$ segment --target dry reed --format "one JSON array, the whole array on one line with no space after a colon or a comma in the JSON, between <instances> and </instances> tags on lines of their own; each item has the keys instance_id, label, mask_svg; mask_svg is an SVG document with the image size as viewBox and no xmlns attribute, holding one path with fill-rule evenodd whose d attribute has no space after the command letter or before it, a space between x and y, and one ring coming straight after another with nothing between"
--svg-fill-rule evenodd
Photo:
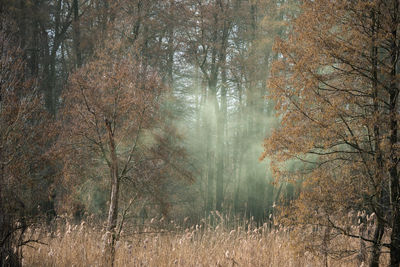
<instances>
[{"instance_id":1,"label":"dry reed","mask_svg":"<svg viewBox=\"0 0 400 267\"><path fill-rule=\"evenodd\" d=\"M148 227L131 233L122 233L121 239L116 246L116 257L115 266L286 266L321 266L321 260L310 253L301 254L294 249L288 231L272 231L265 226L259 228L239 226L229 229L221 224L214 227L207 224L203 224L190 227L185 230L177 226L174 231ZM34 244L30 247L24 247L23 266L100 266L103 254L102 241L103 232L88 226L84 222L80 225L72 225L68 223L51 234L42 232L41 239L46 244ZM357 261L353 258L340 261L330 260L330 266L357 266Z\"/></svg>"}]
</instances>

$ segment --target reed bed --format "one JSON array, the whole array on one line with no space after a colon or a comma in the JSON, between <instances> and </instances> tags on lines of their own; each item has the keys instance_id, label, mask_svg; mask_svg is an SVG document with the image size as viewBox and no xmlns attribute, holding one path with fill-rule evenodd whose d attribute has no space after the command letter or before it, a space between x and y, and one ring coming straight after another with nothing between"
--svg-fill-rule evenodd
<instances>
[{"instance_id":1,"label":"reed bed","mask_svg":"<svg viewBox=\"0 0 400 267\"><path fill-rule=\"evenodd\" d=\"M272 230L266 225L261 227L239 226L229 228L222 224L216 225L202 224L189 227L175 226L162 229L152 221L148 225L133 230L126 226L126 232L122 231L121 237L116 246L116 253L115 266L283 266L287 267L294 266L322 266L322 260L310 253L304 253L296 252L296 244L291 240L289 231L282 229L278 231ZM79 225L72 225L67 223L51 233L43 229L36 229L35 234L43 244L34 243L24 248L23 266L102 266L102 260L104 251L103 244L104 232L83 222ZM359 266L354 258L347 259L340 261L329 260L329 266Z\"/></svg>"}]
</instances>

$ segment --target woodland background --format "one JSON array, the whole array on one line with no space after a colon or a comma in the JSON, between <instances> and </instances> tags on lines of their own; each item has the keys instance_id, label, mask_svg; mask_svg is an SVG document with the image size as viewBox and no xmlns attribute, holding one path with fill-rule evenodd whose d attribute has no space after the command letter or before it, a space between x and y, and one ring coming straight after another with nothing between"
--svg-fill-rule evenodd
<instances>
[{"instance_id":1,"label":"woodland background","mask_svg":"<svg viewBox=\"0 0 400 267\"><path fill-rule=\"evenodd\" d=\"M219 244L229 248L206 265L264 265L266 260L282 254L266 252L280 241L295 265L313 262L317 265L400 265L400 205L398 120L400 12L398 0L321 1L295 0L156 0L52 0L14 0L0 2L0 64L0 216L1 266L30 265L50 260L45 265L71 265L70 259L64 260L60 243L81 240L79 234L71 235L71 228L91 234L91 238L78 241L93 252L79 263L100 259L103 265L143 265L196 264L172 258L161 264L141 250L149 246L163 257L171 257L161 244L187 243L187 247L201 246L205 251ZM234 256L230 244L241 246L243 242L260 242L241 256ZM147 232L152 239L133 249L126 236L142 242L136 235ZM42 247L46 244L50 252L35 254L25 247ZM288 261L284 257L270 266L281 265ZM134 263L124 261L132 254L137 256ZM156 235L165 232L172 236L165 239ZM253 256L257 251L269 257ZM102 248L94 246L96 242L104 244ZM305 252L312 256L300 256Z\"/></svg>"}]
</instances>

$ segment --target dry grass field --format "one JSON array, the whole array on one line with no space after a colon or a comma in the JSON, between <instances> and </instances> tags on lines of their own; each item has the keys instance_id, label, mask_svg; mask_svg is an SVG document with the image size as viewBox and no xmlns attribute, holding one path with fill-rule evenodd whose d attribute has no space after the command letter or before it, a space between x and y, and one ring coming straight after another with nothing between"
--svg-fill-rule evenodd
<instances>
[{"instance_id":1,"label":"dry grass field","mask_svg":"<svg viewBox=\"0 0 400 267\"><path fill-rule=\"evenodd\" d=\"M138 229L134 232L124 231L116 246L116 257L115 266L286 266L323 266L322 259L309 253L302 253L296 252L296 242L291 241L290 235L286 230L276 231L270 231L265 227L246 229L240 226L235 227L231 230L221 224L215 227L208 226L204 224L183 229L178 226L174 229L158 230L149 223L149 226ZM34 243L24 248L23 266L102 266L103 246L102 237L105 233L88 226L84 223L80 225L71 225L66 223L51 235L44 232L34 234L42 236L40 240L45 244ZM329 259L329 266L359 266L356 256L351 256L337 261Z\"/></svg>"}]
</instances>

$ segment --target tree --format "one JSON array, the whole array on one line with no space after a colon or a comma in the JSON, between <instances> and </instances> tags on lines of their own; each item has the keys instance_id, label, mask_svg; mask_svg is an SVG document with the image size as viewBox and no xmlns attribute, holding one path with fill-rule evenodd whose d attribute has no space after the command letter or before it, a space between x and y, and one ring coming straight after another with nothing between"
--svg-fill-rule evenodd
<instances>
[{"instance_id":1,"label":"tree","mask_svg":"<svg viewBox=\"0 0 400 267\"><path fill-rule=\"evenodd\" d=\"M302 1L302 14L293 21L293 30L288 39L278 41L277 48L281 55L274 65L269 85L271 89L271 97L276 101L278 113L281 118L281 126L266 139L264 156L271 157L276 176L280 179L303 179L305 184L299 199L294 202L292 213L287 214L286 220L298 225L318 225L325 229L322 238L344 235L359 238L373 245L371 266L379 264L380 246L390 249L391 266L399 266L399 217L398 194L399 190L397 141L398 135L398 97L399 87L398 78L399 36L398 1L378 1ZM374 237L369 237L360 232L349 230L355 219L346 220L342 218L351 217L350 210L364 210L377 215ZM304 169L289 173L284 166L285 162L292 159L302 161L306 164ZM383 227L391 231L390 243L386 244L381 243L384 232Z\"/></svg>"},{"instance_id":2,"label":"tree","mask_svg":"<svg viewBox=\"0 0 400 267\"><path fill-rule=\"evenodd\" d=\"M184 29L186 36L185 45L187 45L185 56L188 61L201 71L202 75L207 87L206 94L205 108L209 109L213 116L204 116L204 123L206 130L205 134L207 161L207 200L206 209L208 212L214 209L214 182L215 184L215 209L221 211L222 209L224 186L224 136L227 105L226 107L227 83L226 61L227 55L228 39L232 24L232 10L230 1L226 2L222 1L199 1L196 3L188 2L186 7L188 14L185 15L192 18L187 21ZM218 88L218 84L220 73L222 78L221 91L221 104L219 104L217 96ZM214 131L216 137L214 142L212 135Z\"/></svg>"},{"instance_id":3,"label":"tree","mask_svg":"<svg viewBox=\"0 0 400 267\"><path fill-rule=\"evenodd\" d=\"M47 153L50 148L46 145L48 141L54 139L54 130L49 122L47 113L41 100L36 81L25 77L28 70L23 57L23 52L20 48L18 38L15 37L16 27L11 18L3 12L4 17L0 21L0 266L20 266L22 258L22 246L35 241L26 235L27 228L41 221L44 216L54 213L54 207L47 205L52 195L53 174L48 172L54 162L50 160Z\"/></svg>"},{"instance_id":4,"label":"tree","mask_svg":"<svg viewBox=\"0 0 400 267\"><path fill-rule=\"evenodd\" d=\"M190 189L196 192L204 205L200 216L214 209L222 211L235 207L235 211L244 213L260 222L264 220L266 207L273 204L267 198L272 199L272 186L268 184L268 179L265 165L257 162L257 156L261 151L261 141L268 126L263 122L270 119L272 100L268 105L264 98L265 76L268 72L271 59L274 55L271 50L271 41L263 37L268 34L272 38L277 34L276 25L283 28L283 24L279 23L286 12L289 1L238 1L179 1L171 5L171 14L177 16L174 26L174 47L173 92L176 97L183 102L183 111L177 123L187 125L184 129L187 133L187 146L191 151L199 173L196 185ZM270 17L268 21L262 21L268 16Z\"/></svg>"},{"instance_id":5,"label":"tree","mask_svg":"<svg viewBox=\"0 0 400 267\"><path fill-rule=\"evenodd\" d=\"M107 47L96 53L93 61L85 65L71 76L69 90L65 95L64 118L65 123L63 140L70 143L70 155L66 164L74 169L85 161L84 168L107 168L110 190L109 209L106 229L110 235L107 240L111 258L109 262L113 264L114 250L114 245L118 237L116 230L119 206L120 184L124 179L133 180L141 178L136 176L138 171L142 171L142 179L147 179L148 175L144 175L143 170L162 169L163 161L157 157L151 161L143 162L143 156L151 150L156 142L150 140L158 137L151 134L151 130L157 125L162 94L164 90L157 77L150 69L145 67L134 59L134 52L127 50L120 44ZM155 179L151 182L155 184L159 181Z\"/></svg>"}]
</instances>

